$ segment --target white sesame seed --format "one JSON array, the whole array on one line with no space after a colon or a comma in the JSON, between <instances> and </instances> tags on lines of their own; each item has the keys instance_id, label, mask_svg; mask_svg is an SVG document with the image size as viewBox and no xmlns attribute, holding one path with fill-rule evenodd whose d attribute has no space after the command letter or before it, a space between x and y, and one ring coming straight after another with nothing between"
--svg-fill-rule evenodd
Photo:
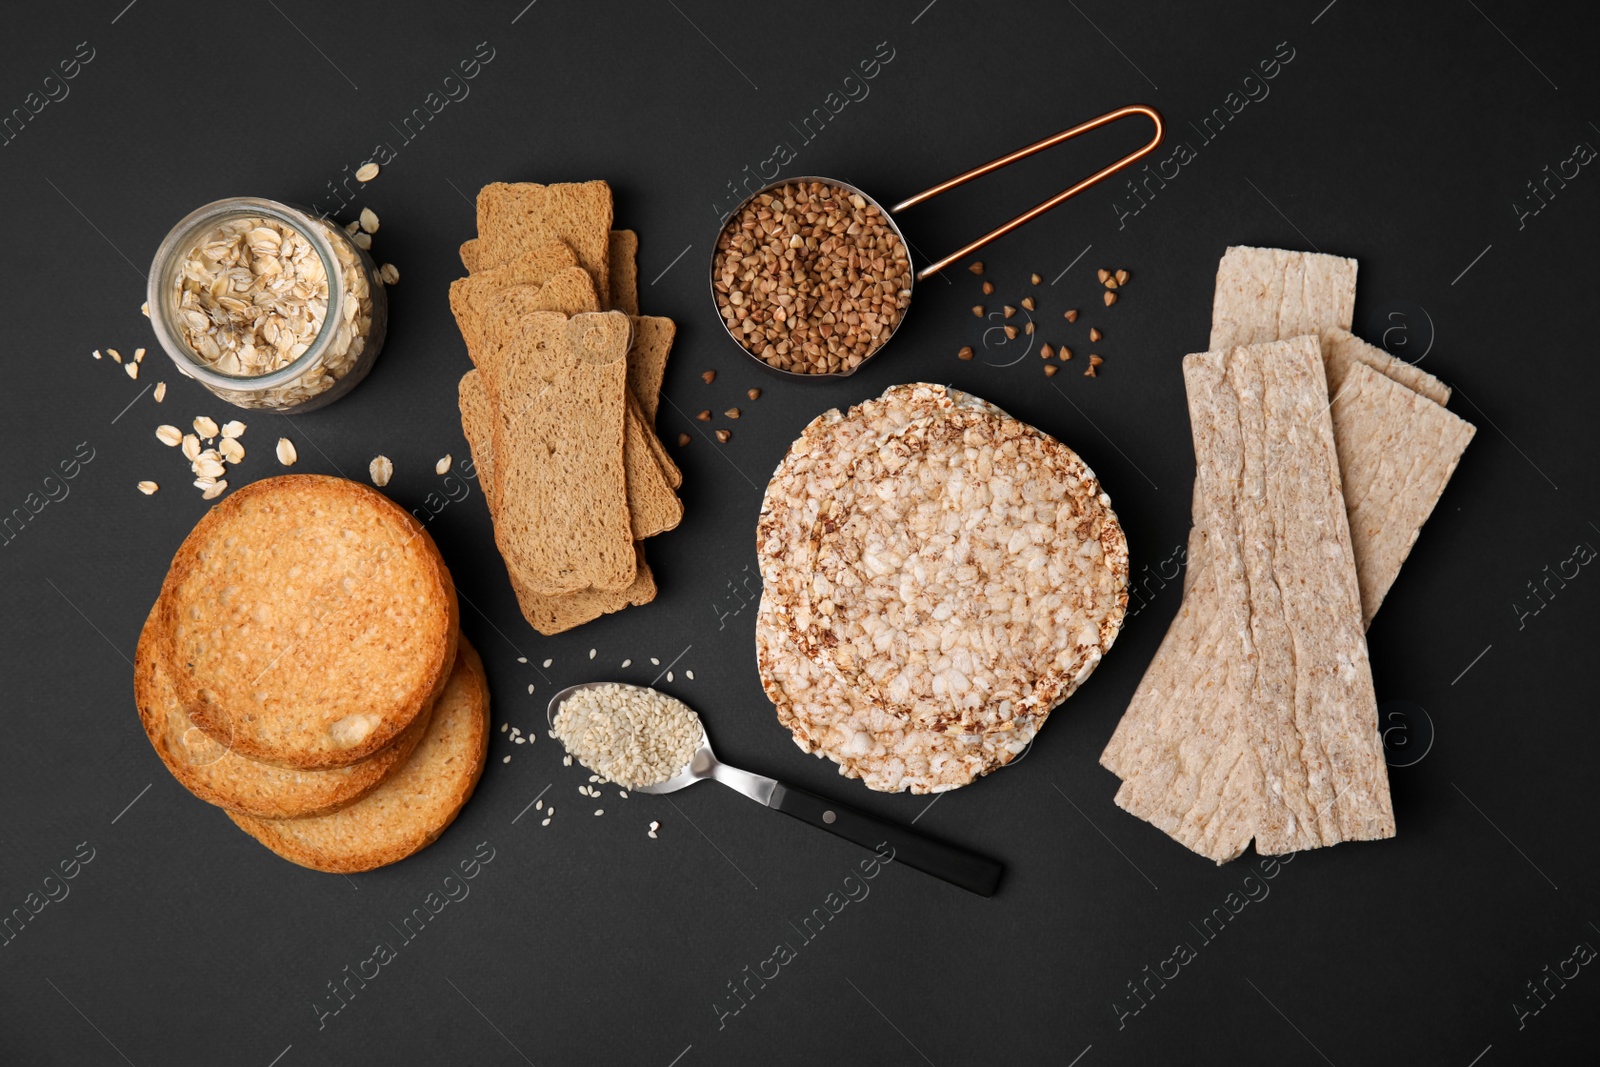
<instances>
[{"instance_id":1,"label":"white sesame seed","mask_svg":"<svg viewBox=\"0 0 1600 1067\"><path fill-rule=\"evenodd\" d=\"M658 830L660 826L659 821L653 821L649 824L649 828L653 831Z\"/></svg>"},{"instance_id":2,"label":"white sesame seed","mask_svg":"<svg viewBox=\"0 0 1600 1067\"><path fill-rule=\"evenodd\" d=\"M593 648L589 652L589 659L593 660L597 654L597 650Z\"/></svg>"},{"instance_id":3,"label":"white sesame seed","mask_svg":"<svg viewBox=\"0 0 1600 1067\"><path fill-rule=\"evenodd\" d=\"M619 796L624 799L628 798L629 795L627 790L619 790Z\"/></svg>"},{"instance_id":4,"label":"white sesame seed","mask_svg":"<svg viewBox=\"0 0 1600 1067\"><path fill-rule=\"evenodd\" d=\"M543 802L541 798L535 802L535 810L543 810Z\"/></svg>"},{"instance_id":5,"label":"white sesame seed","mask_svg":"<svg viewBox=\"0 0 1600 1067\"><path fill-rule=\"evenodd\" d=\"M614 782L626 789L666 781L689 763L703 731L693 710L663 693L608 683L579 691L563 701L553 721L554 733L569 750L564 763L575 757L592 772L590 782ZM599 797L599 790L587 785L580 788L582 794Z\"/></svg>"},{"instance_id":6,"label":"white sesame seed","mask_svg":"<svg viewBox=\"0 0 1600 1067\"><path fill-rule=\"evenodd\" d=\"M551 821L549 817L542 820L541 825L546 827L549 826Z\"/></svg>"},{"instance_id":7,"label":"white sesame seed","mask_svg":"<svg viewBox=\"0 0 1600 1067\"><path fill-rule=\"evenodd\" d=\"M686 670L686 676L688 680L694 680L695 678L694 672L691 670Z\"/></svg>"},{"instance_id":8,"label":"white sesame seed","mask_svg":"<svg viewBox=\"0 0 1600 1067\"><path fill-rule=\"evenodd\" d=\"M507 754L507 755L503 757L503 763L507 763L511 762L511 755Z\"/></svg>"},{"instance_id":9,"label":"white sesame seed","mask_svg":"<svg viewBox=\"0 0 1600 1067\"><path fill-rule=\"evenodd\" d=\"M535 685L531 683L527 687L529 695L532 695L535 691Z\"/></svg>"},{"instance_id":10,"label":"white sesame seed","mask_svg":"<svg viewBox=\"0 0 1600 1067\"><path fill-rule=\"evenodd\" d=\"M667 671L666 679L669 683L674 681L674 676L672 671Z\"/></svg>"},{"instance_id":11,"label":"white sesame seed","mask_svg":"<svg viewBox=\"0 0 1600 1067\"><path fill-rule=\"evenodd\" d=\"M652 839L658 839L658 834L654 831L648 831L647 836Z\"/></svg>"},{"instance_id":12,"label":"white sesame seed","mask_svg":"<svg viewBox=\"0 0 1600 1067\"><path fill-rule=\"evenodd\" d=\"M555 808L552 804L547 811L547 816L552 816L555 812Z\"/></svg>"},{"instance_id":13,"label":"white sesame seed","mask_svg":"<svg viewBox=\"0 0 1600 1067\"><path fill-rule=\"evenodd\" d=\"M547 669L551 667L553 663L553 659L548 658L543 661L543 667Z\"/></svg>"},{"instance_id":14,"label":"white sesame seed","mask_svg":"<svg viewBox=\"0 0 1600 1067\"><path fill-rule=\"evenodd\" d=\"M598 775L590 775L588 779L589 783L595 783L601 780Z\"/></svg>"},{"instance_id":15,"label":"white sesame seed","mask_svg":"<svg viewBox=\"0 0 1600 1067\"><path fill-rule=\"evenodd\" d=\"M652 665L660 665L660 659L653 657L651 657L650 661Z\"/></svg>"},{"instance_id":16,"label":"white sesame seed","mask_svg":"<svg viewBox=\"0 0 1600 1067\"><path fill-rule=\"evenodd\" d=\"M594 813L595 816L603 816L605 810L601 809L596 809Z\"/></svg>"},{"instance_id":17,"label":"white sesame seed","mask_svg":"<svg viewBox=\"0 0 1600 1067\"><path fill-rule=\"evenodd\" d=\"M435 470L437 475L443 475L449 471L453 460L451 455L447 453L436 462ZM526 662L525 658L522 662Z\"/></svg>"},{"instance_id":18,"label":"white sesame seed","mask_svg":"<svg viewBox=\"0 0 1600 1067\"><path fill-rule=\"evenodd\" d=\"M524 664L528 663L528 659L523 656L517 657L517 663Z\"/></svg>"},{"instance_id":19,"label":"white sesame seed","mask_svg":"<svg viewBox=\"0 0 1600 1067\"><path fill-rule=\"evenodd\" d=\"M519 736L513 738L514 743L519 744L525 744L527 740L526 738Z\"/></svg>"},{"instance_id":20,"label":"white sesame seed","mask_svg":"<svg viewBox=\"0 0 1600 1067\"><path fill-rule=\"evenodd\" d=\"M625 659L621 664L621 668L629 668L632 664L632 659Z\"/></svg>"},{"instance_id":21,"label":"white sesame seed","mask_svg":"<svg viewBox=\"0 0 1600 1067\"><path fill-rule=\"evenodd\" d=\"M510 723L502 722L500 729L500 732L505 733L507 732Z\"/></svg>"},{"instance_id":22,"label":"white sesame seed","mask_svg":"<svg viewBox=\"0 0 1600 1067\"><path fill-rule=\"evenodd\" d=\"M100 350L96 349L92 353L94 359L99 360L103 358Z\"/></svg>"},{"instance_id":23,"label":"white sesame seed","mask_svg":"<svg viewBox=\"0 0 1600 1067\"><path fill-rule=\"evenodd\" d=\"M572 758L569 754L563 758L563 765L570 767L572 764Z\"/></svg>"}]
</instances>

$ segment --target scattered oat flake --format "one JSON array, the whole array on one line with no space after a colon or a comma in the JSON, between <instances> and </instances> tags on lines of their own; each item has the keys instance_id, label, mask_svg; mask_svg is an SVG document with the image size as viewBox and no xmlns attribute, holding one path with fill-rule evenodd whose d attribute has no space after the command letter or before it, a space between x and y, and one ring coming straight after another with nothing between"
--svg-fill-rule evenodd
<instances>
[{"instance_id":1,"label":"scattered oat flake","mask_svg":"<svg viewBox=\"0 0 1600 1067\"><path fill-rule=\"evenodd\" d=\"M184 434L176 427L168 424L162 424L157 427L155 433L160 442L170 447L176 447L182 443Z\"/></svg>"},{"instance_id":2,"label":"scattered oat flake","mask_svg":"<svg viewBox=\"0 0 1600 1067\"><path fill-rule=\"evenodd\" d=\"M370 250L371 246L371 236L363 232L356 232L351 239L353 243L363 250Z\"/></svg>"},{"instance_id":3,"label":"scattered oat flake","mask_svg":"<svg viewBox=\"0 0 1600 1067\"><path fill-rule=\"evenodd\" d=\"M379 455L372 459L369 465L369 474L374 485L380 487L387 486L393 474L393 463L387 456Z\"/></svg>"},{"instance_id":4,"label":"scattered oat flake","mask_svg":"<svg viewBox=\"0 0 1600 1067\"><path fill-rule=\"evenodd\" d=\"M138 375L138 364L129 362L123 366L128 376L133 379L137 379Z\"/></svg>"},{"instance_id":5,"label":"scattered oat flake","mask_svg":"<svg viewBox=\"0 0 1600 1067\"><path fill-rule=\"evenodd\" d=\"M279 438L276 447L276 456L280 463L286 466L293 465L297 460L297 454L294 444L287 438Z\"/></svg>"},{"instance_id":6,"label":"scattered oat flake","mask_svg":"<svg viewBox=\"0 0 1600 1067\"><path fill-rule=\"evenodd\" d=\"M214 499L226 491L228 484L226 479L220 479L202 492L202 499L209 500Z\"/></svg>"},{"instance_id":7,"label":"scattered oat flake","mask_svg":"<svg viewBox=\"0 0 1600 1067\"><path fill-rule=\"evenodd\" d=\"M245 451L235 438L224 438L219 445L219 451L225 461L229 463L237 463L243 460L245 456Z\"/></svg>"},{"instance_id":8,"label":"scattered oat flake","mask_svg":"<svg viewBox=\"0 0 1600 1067\"><path fill-rule=\"evenodd\" d=\"M221 426L221 435L225 438L238 438L246 431L246 425L238 420L231 420Z\"/></svg>"},{"instance_id":9,"label":"scattered oat flake","mask_svg":"<svg viewBox=\"0 0 1600 1067\"><path fill-rule=\"evenodd\" d=\"M219 431L218 426L214 420L207 416L200 416L195 418L192 425L195 432L201 439L210 439L216 437Z\"/></svg>"},{"instance_id":10,"label":"scattered oat flake","mask_svg":"<svg viewBox=\"0 0 1600 1067\"><path fill-rule=\"evenodd\" d=\"M377 177L380 169L377 163L369 161L358 168L355 173L356 179L364 183L369 182Z\"/></svg>"},{"instance_id":11,"label":"scattered oat flake","mask_svg":"<svg viewBox=\"0 0 1600 1067\"><path fill-rule=\"evenodd\" d=\"M381 278L384 283L391 286L397 284L399 277L399 270L391 263L385 263L380 266L379 273Z\"/></svg>"},{"instance_id":12,"label":"scattered oat flake","mask_svg":"<svg viewBox=\"0 0 1600 1067\"><path fill-rule=\"evenodd\" d=\"M148 496L154 494L160 488L156 482L148 480L144 480L137 483L137 487L141 493Z\"/></svg>"},{"instance_id":13,"label":"scattered oat flake","mask_svg":"<svg viewBox=\"0 0 1600 1067\"><path fill-rule=\"evenodd\" d=\"M117 349L109 348L105 351L114 361L120 364L122 362L122 358Z\"/></svg>"},{"instance_id":14,"label":"scattered oat flake","mask_svg":"<svg viewBox=\"0 0 1600 1067\"><path fill-rule=\"evenodd\" d=\"M163 402L167 391L167 387L166 382L162 381L157 383L153 393L153 400L158 403Z\"/></svg>"},{"instance_id":15,"label":"scattered oat flake","mask_svg":"<svg viewBox=\"0 0 1600 1067\"><path fill-rule=\"evenodd\" d=\"M379 228L379 220L377 215L369 208L364 207L360 212L359 223L361 230L369 234L377 232Z\"/></svg>"},{"instance_id":16,"label":"scattered oat flake","mask_svg":"<svg viewBox=\"0 0 1600 1067\"><path fill-rule=\"evenodd\" d=\"M148 301L141 303L141 312L145 317L149 318L149 306Z\"/></svg>"},{"instance_id":17,"label":"scattered oat flake","mask_svg":"<svg viewBox=\"0 0 1600 1067\"><path fill-rule=\"evenodd\" d=\"M201 451L199 438L192 434L184 434L181 447L184 456L192 462L198 458Z\"/></svg>"},{"instance_id":18,"label":"scattered oat flake","mask_svg":"<svg viewBox=\"0 0 1600 1067\"><path fill-rule=\"evenodd\" d=\"M436 462L435 469L437 475L444 475L450 470L453 460L452 455L447 453ZM527 662L523 658L520 662Z\"/></svg>"},{"instance_id":19,"label":"scattered oat flake","mask_svg":"<svg viewBox=\"0 0 1600 1067\"><path fill-rule=\"evenodd\" d=\"M146 349L142 347L135 349L134 356L134 361L141 364L146 353Z\"/></svg>"}]
</instances>

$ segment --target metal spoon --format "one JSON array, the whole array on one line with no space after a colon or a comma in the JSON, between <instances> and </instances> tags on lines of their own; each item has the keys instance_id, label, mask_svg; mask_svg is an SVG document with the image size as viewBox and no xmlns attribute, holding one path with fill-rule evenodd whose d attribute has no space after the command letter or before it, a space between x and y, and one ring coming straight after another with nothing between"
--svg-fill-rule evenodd
<instances>
[{"instance_id":1,"label":"metal spoon","mask_svg":"<svg viewBox=\"0 0 1600 1067\"><path fill-rule=\"evenodd\" d=\"M1003 869L999 862L937 840L906 827L829 800L792 785L726 765L716 758L702 723L699 744L686 767L664 782L630 790L639 793L666 794L680 790L702 779L711 778L761 804L867 848L886 852L899 862L985 897L995 894ZM612 683L593 682L568 687L552 696L547 715L552 721L562 702L578 691ZM627 686L648 693L647 687Z\"/></svg>"}]
</instances>

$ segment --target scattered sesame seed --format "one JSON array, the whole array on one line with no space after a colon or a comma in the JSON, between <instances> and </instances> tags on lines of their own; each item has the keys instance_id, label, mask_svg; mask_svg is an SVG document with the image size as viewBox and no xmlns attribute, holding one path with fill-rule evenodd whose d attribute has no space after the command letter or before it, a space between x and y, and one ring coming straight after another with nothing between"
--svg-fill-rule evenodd
<instances>
[{"instance_id":1,"label":"scattered sesame seed","mask_svg":"<svg viewBox=\"0 0 1600 1067\"><path fill-rule=\"evenodd\" d=\"M506 733L509 727L509 723L502 722L499 732Z\"/></svg>"},{"instance_id":2,"label":"scattered sesame seed","mask_svg":"<svg viewBox=\"0 0 1600 1067\"><path fill-rule=\"evenodd\" d=\"M599 776L591 774L587 780L591 783L595 783L601 780Z\"/></svg>"},{"instance_id":3,"label":"scattered sesame seed","mask_svg":"<svg viewBox=\"0 0 1600 1067\"><path fill-rule=\"evenodd\" d=\"M691 670L686 670L686 676L688 680L694 680L695 678L694 672Z\"/></svg>"},{"instance_id":4,"label":"scattered sesame seed","mask_svg":"<svg viewBox=\"0 0 1600 1067\"><path fill-rule=\"evenodd\" d=\"M572 758L569 754L563 758L563 765L570 767L572 764Z\"/></svg>"},{"instance_id":5,"label":"scattered sesame seed","mask_svg":"<svg viewBox=\"0 0 1600 1067\"><path fill-rule=\"evenodd\" d=\"M527 738L521 736L517 736L512 739L516 744L524 744L527 742Z\"/></svg>"},{"instance_id":6,"label":"scattered sesame seed","mask_svg":"<svg viewBox=\"0 0 1600 1067\"><path fill-rule=\"evenodd\" d=\"M620 790L619 793L620 798L627 799L629 795L627 790Z\"/></svg>"},{"instance_id":7,"label":"scattered sesame seed","mask_svg":"<svg viewBox=\"0 0 1600 1067\"><path fill-rule=\"evenodd\" d=\"M553 663L552 659L547 658L543 662L543 667L547 669L551 667Z\"/></svg>"},{"instance_id":8,"label":"scattered sesame seed","mask_svg":"<svg viewBox=\"0 0 1600 1067\"><path fill-rule=\"evenodd\" d=\"M541 825L546 827L550 825L551 820L548 817L542 820Z\"/></svg>"},{"instance_id":9,"label":"scattered sesame seed","mask_svg":"<svg viewBox=\"0 0 1600 1067\"><path fill-rule=\"evenodd\" d=\"M527 687L529 695L532 695L535 691L535 685L531 683Z\"/></svg>"},{"instance_id":10,"label":"scattered sesame seed","mask_svg":"<svg viewBox=\"0 0 1600 1067\"><path fill-rule=\"evenodd\" d=\"M673 672L669 670L667 673L666 678L669 683L674 681L674 676Z\"/></svg>"},{"instance_id":11,"label":"scattered sesame seed","mask_svg":"<svg viewBox=\"0 0 1600 1067\"><path fill-rule=\"evenodd\" d=\"M621 664L621 668L629 668L632 664L632 659L625 659Z\"/></svg>"},{"instance_id":12,"label":"scattered sesame seed","mask_svg":"<svg viewBox=\"0 0 1600 1067\"><path fill-rule=\"evenodd\" d=\"M647 836L652 839L658 839L656 832L652 831L648 831Z\"/></svg>"},{"instance_id":13,"label":"scattered sesame seed","mask_svg":"<svg viewBox=\"0 0 1600 1067\"><path fill-rule=\"evenodd\" d=\"M650 661L652 665L660 665L660 659L653 657L651 657Z\"/></svg>"},{"instance_id":14,"label":"scattered sesame seed","mask_svg":"<svg viewBox=\"0 0 1600 1067\"><path fill-rule=\"evenodd\" d=\"M543 802L541 798L535 802L535 810L543 810Z\"/></svg>"},{"instance_id":15,"label":"scattered sesame seed","mask_svg":"<svg viewBox=\"0 0 1600 1067\"><path fill-rule=\"evenodd\" d=\"M95 349L92 353L94 359L99 360L103 358L101 351L99 349Z\"/></svg>"},{"instance_id":16,"label":"scattered sesame seed","mask_svg":"<svg viewBox=\"0 0 1600 1067\"><path fill-rule=\"evenodd\" d=\"M660 825L659 821L652 821L649 825L650 830L654 831L659 829Z\"/></svg>"},{"instance_id":17,"label":"scattered sesame seed","mask_svg":"<svg viewBox=\"0 0 1600 1067\"><path fill-rule=\"evenodd\" d=\"M597 808L594 813L595 816L603 816L605 810Z\"/></svg>"},{"instance_id":18,"label":"scattered sesame seed","mask_svg":"<svg viewBox=\"0 0 1600 1067\"><path fill-rule=\"evenodd\" d=\"M511 760L511 755L507 754L503 758L502 762L508 764Z\"/></svg>"},{"instance_id":19,"label":"scattered sesame seed","mask_svg":"<svg viewBox=\"0 0 1600 1067\"><path fill-rule=\"evenodd\" d=\"M517 663L524 664L528 663L528 659L523 656L517 657Z\"/></svg>"},{"instance_id":20,"label":"scattered sesame seed","mask_svg":"<svg viewBox=\"0 0 1600 1067\"><path fill-rule=\"evenodd\" d=\"M597 649L591 648L589 655L589 659L593 660L597 654Z\"/></svg>"}]
</instances>

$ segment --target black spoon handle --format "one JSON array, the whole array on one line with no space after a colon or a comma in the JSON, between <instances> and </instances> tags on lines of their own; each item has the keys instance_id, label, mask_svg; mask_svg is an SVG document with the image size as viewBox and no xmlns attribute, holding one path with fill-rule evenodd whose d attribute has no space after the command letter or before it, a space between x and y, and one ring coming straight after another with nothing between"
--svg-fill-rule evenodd
<instances>
[{"instance_id":1,"label":"black spoon handle","mask_svg":"<svg viewBox=\"0 0 1600 1067\"><path fill-rule=\"evenodd\" d=\"M893 860L985 897L993 896L1004 868L999 862L927 836L913 829L832 801L794 786L779 782L771 795L768 806L804 822L870 849L886 847L892 851Z\"/></svg>"}]
</instances>

